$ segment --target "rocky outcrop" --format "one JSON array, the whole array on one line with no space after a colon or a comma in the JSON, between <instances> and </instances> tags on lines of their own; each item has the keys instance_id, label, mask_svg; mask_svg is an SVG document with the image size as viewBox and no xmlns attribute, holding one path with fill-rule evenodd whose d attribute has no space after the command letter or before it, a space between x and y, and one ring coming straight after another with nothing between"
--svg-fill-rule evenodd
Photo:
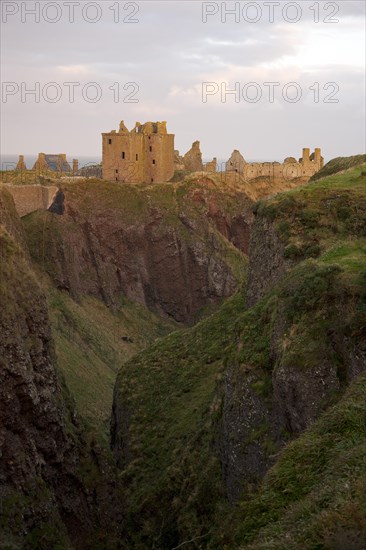
<instances>
[{"instance_id":1,"label":"rocky outcrop","mask_svg":"<svg viewBox=\"0 0 366 550\"><path fill-rule=\"evenodd\" d=\"M301 283L294 284L292 279L285 276L283 282L272 288L276 298L268 299L263 311L263 298L254 309L247 312L248 320L253 314L257 324L252 340L252 350L244 361L230 360L223 384L223 409L221 435L221 458L228 499L233 501L250 491L250 487L258 482L275 461L279 450L290 440L298 436L312 425L336 396L342 395L343 389L361 373L366 371L365 323L353 316L353 297L349 296L341 305L337 303L338 297L330 292L327 298L328 304L302 313L289 308L279 288L289 288L295 295L300 291ZM329 276L314 264L306 275L301 272L301 277L312 279L311 270L315 273L314 280ZM241 338L246 339L245 330L249 324L244 322L242 336L237 335L239 357L243 346ZM327 279L334 288L338 285L336 271ZM357 326L353 338L347 337L349 323ZM263 357L258 364L255 349L259 345ZM253 366L253 358L257 364ZM335 334L333 327L337 327Z\"/></svg>"},{"instance_id":2,"label":"rocky outcrop","mask_svg":"<svg viewBox=\"0 0 366 550\"><path fill-rule=\"evenodd\" d=\"M246 302L248 308L254 306L260 298L264 296L281 278L286 271L293 263L284 257L284 253L285 245L278 232L273 221L268 216L257 213L251 229L251 235L249 253L249 263Z\"/></svg>"},{"instance_id":3,"label":"rocky outcrop","mask_svg":"<svg viewBox=\"0 0 366 550\"><path fill-rule=\"evenodd\" d=\"M31 220L27 220L27 234L34 257L46 268L59 288L66 289L75 297L84 294L100 297L110 308L119 303L121 295L138 302L162 315L184 323L190 323L200 309L232 294L238 283L230 258L240 254L220 235L219 231L242 251L247 252L249 236L250 202L245 195L231 199L237 204L233 212L226 211L220 204L220 199L200 186L185 194L182 203L178 202L174 191L171 187L166 187L168 205L163 202L158 192L98 183L88 184L78 186L82 194L76 196L76 184L63 190L64 216L59 216L43 213ZM85 208L86 202L93 193L93 208ZM112 207L107 193L115 194ZM127 215L126 200L133 202ZM42 249L35 244L42 238ZM134 215L133 208L141 204ZM201 211L202 206L209 215Z\"/></svg>"},{"instance_id":4,"label":"rocky outcrop","mask_svg":"<svg viewBox=\"0 0 366 550\"><path fill-rule=\"evenodd\" d=\"M185 169L192 172L201 171L203 170L202 154L200 150L200 141L195 141L192 145L191 149L183 156L183 162Z\"/></svg>"},{"instance_id":5,"label":"rocky outcrop","mask_svg":"<svg viewBox=\"0 0 366 550\"><path fill-rule=\"evenodd\" d=\"M89 178L102 178L102 165L100 164L89 164L91 165L86 165L80 168L77 172L77 176L79 176Z\"/></svg>"},{"instance_id":6,"label":"rocky outcrop","mask_svg":"<svg viewBox=\"0 0 366 550\"><path fill-rule=\"evenodd\" d=\"M1 253L0 322L0 495L1 514L0 547L21 548L90 547L93 535L97 536L108 516L110 523L111 541L118 531L116 526L121 517L113 487L113 472L96 444L91 450L77 421L70 396L58 373L45 298L37 282L17 237L22 230L8 194L4 190L0 192L1 223L0 228ZM5 202L11 205L5 213L1 207ZM94 472L94 478L88 478L90 470Z\"/></svg>"},{"instance_id":7,"label":"rocky outcrop","mask_svg":"<svg viewBox=\"0 0 366 550\"><path fill-rule=\"evenodd\" d=\"M260 479L268 469L270 462L268 455L260 439L260 434L266 432L270 421L271 415L268 405L255 390L255 385L260 379L258 373L251 372L239 373L237 367L230 366L226 374L223 388L224 396L223 403L221 455L222 466L227 495L230 502L236 501L241 495L246 482L252 483Z\"/></svg>"}]
</instances>

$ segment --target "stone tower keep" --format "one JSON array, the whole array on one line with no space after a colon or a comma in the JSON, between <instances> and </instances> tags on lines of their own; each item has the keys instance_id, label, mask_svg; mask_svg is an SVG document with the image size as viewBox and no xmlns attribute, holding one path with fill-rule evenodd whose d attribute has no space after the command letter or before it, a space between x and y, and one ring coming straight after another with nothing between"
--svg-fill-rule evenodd
<instances>
[{"instance_id":1,"label":"stone tower keep","mask_svg":"<svg viewBox=\"0 0 366 550\"><path fill-rule=\"evenodd\" d=\"M118 133L114 130L102 134L103 145L102 158L102 167L103 179L111 181L131 183L151 183L166 182L170 180L174 174L174 134L167 134L166 122L147 122L143 125L138 122L130 132L121 120Z\"/></svg>"}]
</instances>

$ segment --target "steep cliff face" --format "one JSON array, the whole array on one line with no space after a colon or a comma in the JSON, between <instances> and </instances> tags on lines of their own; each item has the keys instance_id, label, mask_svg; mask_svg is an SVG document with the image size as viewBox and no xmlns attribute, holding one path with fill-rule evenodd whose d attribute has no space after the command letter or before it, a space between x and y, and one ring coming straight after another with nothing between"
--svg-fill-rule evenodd
<instances>
[{"instance_id":1,"label":"steep cliff face","mask_svg":"<svg viewBox=\"0 0 366 550\"><path fill-rule=\"evenodd\" d=\"M224 190L210 189L187 182L179 185L131 186L118 186L104 182L87 182L63 187L64 203L64 214L60 217L42 211L25 219L28 242L33 256L50 274L58 288L67 290L75 297L85 294L99 297L110 307L118 305L122 296L145 305L159 314L183 323L191 323L202 308L217 302L233 293L241 277L242 252L248 252L249 226L251 219L250 202L244 194L225 194Z\"/></svg>"},{"instance_id":2,"label":"steep cliff face","mask_svg":"<svg viewBox=\"0 0 366 550\"><path fill-rule=\"evenodd\" d=\"M114 491L112 470L98 448L92 449L85 439L75 416L71 398L58 373L45 298L36 280L18 237L22 234L22 228L9 195L0 189L0 241L1 245L0 288L0 502L1 509L0 530L0 546L6 548L25 547L29 548L72 547L87 547L92 536L98 537L106 515L111 519L111 541L117 533L116 524L119 513ZM98 511L97 505L107 507Z\"/></svg>"},{"instance_id":3,"label":"steep cliff face","mask_svg":"<svg viewBox=\"0 0 366 550\"><path fill-rule=\"evenodd\" d=\"M264 216L257 216L252 228L249 257L250 259L250 267L248 271L248 282L246 298L246 303L247 307L252 307L271 288L279 281L291 263L284 255L284 244L279 233L274 226L273 220L269 219Z\"/></svg>"},{"instance_id":4,"label":"steep cliff face","mask_svg":"<svg viewBox=\"0 0 366 550\"><path fill-rule=\"evenodd\" d=\"M307 260L287 274L272 290L272 295L266 296L244 315L238 327L238 347L228 359L229 368L225 376L222 427L222 458L228 497L233 501L250 490L250 486L258 481L274 462L278 451L288 440L298 436L314 422L330 403L340 397L345 387L366 369L365 322L363 311L365 290L364 281L360 275L348 277L343 269L336 264L324 265L311 260Z\"/></svg>"},{"instance_id":5,"label":"steep cliff face","mask_svg":"<svg viewBox=\"0 0 366 550\"><path fill-rule=\"evenodd\" d=\"M242 519L234 509L228 510L227 502L250 502L267 470L276 462L279 452L292 440L302 436L331 405L341 399L345 390L366 368L366 276L365 271L366 203L365 186L361 167L345 175L336 176L260 203L256 208L249 272L247 307L244 294L238 293L215 314L193 328L161 340L149 350L137 356L122 368L115 389L112 425L112 447L125 480L134 532L138 532L137 540L146 547L166 548L187 540L199 541L203 547L216 548L234 544L232 537L233 525L240 525ZM319 513L327 505L317 503Z\"/></svg>"},{"instance_id":6,"label":"steep cliff face","mask_svg":"<svg viewBox=\"0 0 366 550\"><path fill-rule=\"evenodd\" d=\"M329 408L310 429L289 445L278 455L276 464L265 477L257 494L241 503L241 511L235 519L237 533L232 547L260 550L291 548L313 548L362 550L365 546L366 531L365 496L366 426L365 422L366 406L365 394L366 380L361 374L351 385L335 406Z\"/></svg>"}]
</instances>

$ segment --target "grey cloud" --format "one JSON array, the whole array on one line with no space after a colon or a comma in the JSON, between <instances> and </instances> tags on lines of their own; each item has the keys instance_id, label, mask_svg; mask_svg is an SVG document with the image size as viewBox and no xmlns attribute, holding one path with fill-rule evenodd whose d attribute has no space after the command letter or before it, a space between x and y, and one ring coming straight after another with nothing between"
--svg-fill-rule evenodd
<instances>
[{"instance_id":1,"label":"grey cloud","mask_svg":"<svg viewBox=\"0 0 366 550\"><path fill-rule=\"evenodd\" d=\"M2 131L6 137L2 144L6 152L35 152L46 149L77 154L100 153L100 132L116 127L120 118L125 118L130 126L144 116L148 119L167 119L170 130L176 134L176 145L184 152L196 138L201 140L205 156L228 156L233 148L240 148L247 158L281 159L288 155L299 156L302 146L323 146L327 157L358 152L365 146L363 101L364 95L362 70L352 66L352 57L348 66L309 66L306 71L299 67L296 76L305 88L314 80L340 82L343 98L338 106L308 103L271 105L262 102L256 105L210 103L203 105L198 89L202 80L224 75L230 65L234 78L236 67L242 80L242 71L247 69L248 75L261 64L279 63L287 56L294 56L309 34L318 32L321 26L311 22L312 12L305 8L303 21L292 25L279 20L272 24L265 20L252 24L229 22L223 25L217 17L204 24L201 19L201 2L141 2L138 24L113 24L111 12L106 12L102 20L94 25L83 22L48 24L22 24L14 18L3 26L2 59L4 64L3 79L28 82L56 80L62 82L68 80L84 82L95 80L101 84L105 93L102 101L95 105L79 101L72 105L63 101L57 104L33 103L20 104L16 99L2 105ZM340 2L340 23L326 27L326 32L339 35L339 46L341 50L345 30L359 29L365 15L365 3L349 0ZM139 104L114 103L107 87L117 80L122 83L135 80L140 86ZM169 93L176 88L183 90L175 96ZM74 66L85 66L87 72L79 71ZM69 71L61 71L59 67L70 67ZM277 75L274 68L270 75Z\"/></svg>"}]
</instances>

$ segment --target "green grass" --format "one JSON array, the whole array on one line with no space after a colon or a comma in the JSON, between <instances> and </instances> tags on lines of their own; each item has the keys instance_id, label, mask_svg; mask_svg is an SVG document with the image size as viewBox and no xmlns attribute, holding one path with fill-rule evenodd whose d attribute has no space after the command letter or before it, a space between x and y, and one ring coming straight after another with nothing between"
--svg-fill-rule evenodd
<instances>
[{"instance_id":1,"label":"green grass","mask_svg":"<svg viewBox=\"0 0 366 550\"><path fill-rule=\"evenodd\" d=\"M58 291L48 285L48 299L50 316L56 350L58 365L65 378L68 387L74 397L79 414L88 425L89 430L95 431L96 435L107 445L109 438L109 428L113 390L117 373L122 364L135 354L151 344L155 339L165 335L175 328L174 324L161 320L142 306L130 302L126 300L117 311L113 312L97 299L83 296L79 302L75 302L66 292Z\"/></svg>"},{"instance_id":2,"label":"green grass","mask_svg":"<svg viewBox=\"0 0 366 550\"><path fill-rule=\"evenodd\" d=\"M273 222L284 245L284 258L298 262L308 258L316 258L335 247L339 247L340 241L344 242L344 247L349 245L354 249L363 248L366 236L366 180L364 175L365 165L361 165L346 172L335 174L284 193L279 194L270 199L256 203L255 210L258 215L266 217Z\"/></svg>"},{"instance_id":3,"label":"green grass","mask_svg":"<svg viewBox=\"0 0 366 550\"><path fill-rule=\"evenodd\" d=\"M331 248L324 253L321 257L321 261L328 263L335 263L343 268L348 272L357 276L365 269L366 263L366 239L360 239L354 240L350 239L350 240L337 243Z\"/></svg>"},{"instance_id":4,"label":"green grass","mask_svg":"<svg viewBox=\"0 0 366 550\"><path fill-rule=\"evenodd\" d=\"M326 177L333 174L343 171L351 169L358 166L366 163L366 154L349 157L338 157L333 159L329 162L318 172L313 176L312 175L311 181L315 181Z\"/></svg>"},{"instance_id":5,"label":"green grass","mask_svg":"<svg viewBox=\"0 0 366 550\"><path fill-rule=\"evenodd\" d=\"M122 473L122 479L127 488L127 497L129 502L130 530L134 543L155 544L157 548L171 547L177 539L177 532L202 535L202 527L215 508L215 502L223 497L218 458L212 452L211 443L220 404L215 395L224 371L225 348L231 343L231 336L237 317L243 309L244 299L242 293L238 293L224 304L219 311L192 328L174 333L163 339L122 367L116 385L116 399L123 404L124 409L133 411L128 453L132 456Z\"/></svg>"}]
</instances>

